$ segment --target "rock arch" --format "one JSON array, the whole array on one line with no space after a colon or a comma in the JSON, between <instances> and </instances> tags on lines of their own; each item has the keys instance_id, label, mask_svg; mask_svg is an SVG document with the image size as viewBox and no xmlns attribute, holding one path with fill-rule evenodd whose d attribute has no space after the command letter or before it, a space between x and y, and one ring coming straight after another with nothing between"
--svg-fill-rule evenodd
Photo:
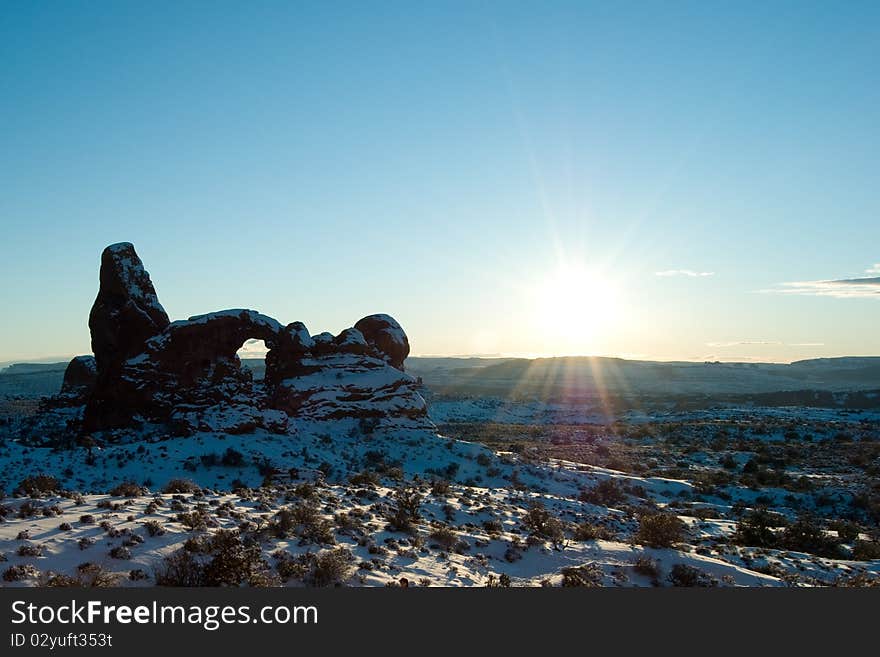
<instances>
[{"instance_id":1,"label":"rock arch","mask_svg":"<svg viewBox=\"0 0 880 657\"><path fill-rule=\"evenodd\" d=\"M170 323L146 270L130 242L108 246L102 254L99 291L89 319L96 372L92 388L78 388L85 401L83 428L86 432L128 427L143 421L166 423L183 430L228 430L228 426L217 427L205 418L236 416L249 418L235 427L286 429L278 416L329 419L349 417L370 417L427 421L426 404L416 390L416 381L403 371L410 344L404 331L389 314L369 315L335 336L327 333L312 336L301 321L283 325L275 319L251 309L222 310ZM267 347L265 381L255 384L249 370L242 368L236 352L249 339L262 339Z\"/></svg>"}]
</instances>

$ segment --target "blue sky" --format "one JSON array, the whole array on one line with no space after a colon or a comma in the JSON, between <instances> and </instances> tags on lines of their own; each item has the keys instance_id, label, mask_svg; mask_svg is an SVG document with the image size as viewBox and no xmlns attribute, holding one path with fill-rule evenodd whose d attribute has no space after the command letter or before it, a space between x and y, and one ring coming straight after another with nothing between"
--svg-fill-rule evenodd
<instances>
[{"instance_id":1,"label":"blue sky","mask_svg":"<svg viewBox=\"0 0 880 657\"><path fill-rule=\"evenodd\" d=\"M496 2L422 3L2 2L0 26L0 305L0 361L89 352L87 314L96 292L100 250L114 241L133 241L173 319L227 307L252 307L284 321L303 320L312 331L339 331L370 312L390 312L404 325L416 354L607 354L667 359L788 360L818 356L880 354L880 283L837 284L829 281L880 276L880 198L880 6L875 3Z\"/></svg>"}]
</instances>

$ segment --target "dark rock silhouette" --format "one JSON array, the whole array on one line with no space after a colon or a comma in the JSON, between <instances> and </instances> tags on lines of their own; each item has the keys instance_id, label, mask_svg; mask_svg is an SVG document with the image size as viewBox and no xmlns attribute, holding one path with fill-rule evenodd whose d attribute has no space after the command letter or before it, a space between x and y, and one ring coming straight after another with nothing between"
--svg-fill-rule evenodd
<instances>
[{"instance_id":1,"label":"dark rock silhouette","mask_svg":"<svg viewBox=\"0 0 880 657\"><path fill-rule=\"evenodd\" d=\"M367 418L410 426L431 426L415 379L404 372L404 361L409 352L408 339L397 321L385 314L367 316L335 337L327 332L312 337L304 324L296 321L285 326L270 317L248 309L224 310L170 323L149 277L131 243L108 246L102 255L100 287L89 321L95 355L92 379L87 379L87 357L80 357L70 364L70 390L87 397L81 426L85 433L133 427L146 423L165 424L177 435L209 430L243 434L259 428L277 432L290 431L289 418L320 420L344 418ZM236 353L249 338L263 340L268 348L264 381L254 382L249 369L243 368Z\"/></svg>"},{"instance_id":2,"label":"dark rock silhouette","mask_svg":"<svg viewBox=\"0 0 880 657\"><path fill-rule=\"evenodd\" d=\"M95 358L91 356L77 356L72 359L65 370L61 390L61 395L85 402L94 390L97 378L97 370Z\"/></svg>"},{"instance_id":3,"label":"dark rock silhouette","mask_svg":"<svg viewBox=\"0 0 880 657\"><path fill-rule=\"evenodd\" d=\"M144 268L131 243L119 243L107 247L102 253L99 292L89 315L89 326L91 334L91 344L98 370L102 372L117 369L124 360L141 352L147 340L158 334L168 326L169 319L158 298L148 273Z\"/></svg>"}]
</instances>

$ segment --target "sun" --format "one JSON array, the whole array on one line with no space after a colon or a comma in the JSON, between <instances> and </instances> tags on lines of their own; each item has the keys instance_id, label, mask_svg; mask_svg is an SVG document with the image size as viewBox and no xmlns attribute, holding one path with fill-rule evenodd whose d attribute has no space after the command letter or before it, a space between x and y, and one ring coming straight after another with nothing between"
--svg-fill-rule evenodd
<instances>
[{"instance_id":1,"label":"sun","mask_svg":"<svg viewBox=\"0 0 880 657\"><path fill-rule=\"evenodd\" d=\"M588 355L594 352L618 319L620 307L620 291L608 277L597 271L578 265L561 266L544 276L533 288L534 320L544 336L554 341L554 352L559 355Z\"/></svg>"}]
</instances>

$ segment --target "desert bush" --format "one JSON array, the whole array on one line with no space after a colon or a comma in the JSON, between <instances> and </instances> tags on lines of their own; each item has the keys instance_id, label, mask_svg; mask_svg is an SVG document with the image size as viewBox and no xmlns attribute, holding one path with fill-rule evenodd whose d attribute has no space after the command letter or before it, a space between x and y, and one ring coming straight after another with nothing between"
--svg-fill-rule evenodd
<instances>
[{"instance_id":1,"label":"desert bush","mask_svg":"<svg viewBox=\"0 0 880 657\"><path fill-rule=\"evenodd\" d=\"M837 587L854 588L865 588L876 587L880 588L880 577L875 576L867 573L858 573L851 576L842 576L834 581L833 586Z\"/></svg>"},{"instance_id":2,"label":"desert bush","mask_svg":"<svg viewBox=\"0 0 880 657\"><path fill-rule=\"evenodd\" d=\"M209 513L202 509L196 509L192 511L178 513L176 517L176 521L182 524L191 531L204 530L208 527L212 520Z\"/></svg>"},{"instance_id":3,"label":"desert bush","mask_svg":"<svg viewBox=\"0 0 880 657\"><path fill-rule=\"evenodd\" d=\"M444 526L433 530L429 535L430 539L444 550L447 551L452 551L458 542L458 536L448 527Z\"/></svg>"},{"instance_id":4,"label":"desert bush","mask_svg":"<svg viewBox=\"0 0 880 657\"><path fill-rule=\"evenodd\" d=\"M244 454L230 447L225 450L221 460L222 465L228 467L240 467L244 465L245 459Z\"/></svg>"},{"instance_id":5,"label":"desert bush","mask_svg":"<svg viewBox=\"0 0 880 657\"><path fill-rule=\"evenodd\" d=\"M195 587L202 586L204 581L204 568L202 563L186 550L179 550L164 558L161 568L155 572L155 581L157 586L182 587Z\"/></svg>"},{"instance_id":6,"label":"desert bush","mask_svg":"<svg viewBox=\"0 0 880 657\"><path fill-rule=\"evenodd\" d=\"M450 490L450 482L441 478L434 478L431 483L431 494L437 497L443 497L447 496Z\"/></svg>"},{"instance_id":7,"label":"desert bush","mask_svg":"<svg viewBox=\"0 0 880 657\"><path fill-rule=\"evenodd\" d=\"M602 506L611 507L618 505L626 501L627 494L623 487L617 480L609 478L601 481L593 488L582 491L579 497L580 500L588 503Z\"/></svg>"},{"instance_id":8,"label":"desert bush","mask_svg":"<svg viewBox=\"0 0 880 657\"><path fill-rule=\"evenodd\" d=\"M304 543L335 544L334 528L332 522L322 517L315 505L307 502L279 510L270 526L270 530L277 538L286 538L292 535L299 537Z\"/></svg>"},{"instance_id":9,"label":"desert bush","mask_svg":"<svg viewBox=\"0 0 880 657\"><path fill-rule=\"evenodd\" d=\"M302 581L310 571L308 560L302 557L306 556L294 557L288 552L279 550L272 554L276 561L276 570L278 574L283 581L293 580Z\"/></svg>"},{"instance_id":10,"label":"desert bush","mask_svg":"<svg viewBox=\"0 0 880 657\"><path fill-rule=\"evenodd\" d=\"M268 565L263 558L259 544L243 541L237 530L220 530L212 536L203 538L199 550L193 551L182 549L166 557L161 568L155 573L156 585L164 586L238 586L244 583L253 586L260 586L274 581L267 575ZM193 552L210 556L210 560L205 561L195 556Z\"/></svg>"},{"instance_id":11,"label":"desert bush","mask_svg":"<svg viewBox=\"0 0 880 657\"><path fill-rule=\"evenodd\" d=\"M509 588L512 584L510 576L504 572L497 577L492 573L487 576L486 587L493 588ZM426 583L422 584L420 580L420 585L426 586L430 586L430 580L426 580Z\"/></svg>"},{"instance_id":12,"label":"desert bush","mask_svg":"<svg viewBox=\"0 0 880 657\"><path fill-rule=\"evenodd\" d=\"M836 531L839 539L844 542L850 543L854 541L858 538L860 532L858 524L844 520L839 520L831 523L830 528Z\"/></svg>"},{"instance_id":13,"label":"desert bush","mask_svg":"<svg viewBox=\"0 0 880 657\"><path fill-rule=\"evenodd\" d=\"M166 494L189 494L198 492L200 489L195 483L190 480L184 479L172 479L163 487L162 492Z\"/></svg>"},{"instance_id":14,"label":"desert bush","mask_svg":"<svg viewBox=\"0 0 880 657\"><path fill-rule=\"evenodd\" d=\"M297 485L293 490L295 496L305 500L314 499L317 495L317 489L315 485L311 483L305 482Z\"/></svg>"},{"instance_id":15,"label":"desert bush","mask_svg":"<svg viewBox=\"0 0 880 657\"><path fill-rule=\"evenodd\" d=\"M262 557L262 552L258 543L247 543L241 540L239 533L233 530L220 530L211 537L210 546L212 558L204 567L204 586L236 586L242 583L253 585L264 582L262 574L268 570L268 565Z\"/></svg>"},{"instance_id":16,"label":"desert bush","mask_svg":"<svg viewBox=\"0 0 880 657\"><path fill-rule=\"evenodd\" d=\"M644 545L655 548L667 548L683 541L685 533L685 525L677 516L667 513L643 514L639 519L639 528L634 538L635 542Z\"/></svg>"},{"instance_id":17,"label":"desert bush","mask_svg":"<svg viewBox=\"0 0 880 657\"><path fill-rule=\"evenodd\" d=\"M374 472L365 470L361 472L354 474L349 477L349 483L354 486L369 486L371 487L379 485L380 481L379 476Z\"/></svg>"},{"instance_id":18,"label":"desert bush","mask_svg":"<svg viewBox=\"0 0 880 657\"><path fill-rule=\"evenodd\" d=\"M40 557L43 553L43 549L41 545L27 544L23 544L18 547L17 552L18 556L25 557Z\"/></svg>"},{"instance_id":19,"label":"desert bush","mask_svg":"<svg viewBox=\"0 0 880 657\"><path fill-rule=\"evenodd\" d=\"M561 570L562 578L561 587L599 587L602 585L603 571L597 564L590 563L579 567L566 567Z\"/></svg>"},{"instance_id":20,"label":"desert bush","mask_svg":"<svg viewBox=\"0 0 880 657\"><path fill-rule=\"evenodd\" d=\"M62 522L59 526L59 530L62 531L70 531L72 530L72 526L70 523L66 522Z\"/></svg>"},{"instance_id":21,"label":"desert bush","mask_svg":"<svg viewBox=\"0 0 880 657\"><path fill-rule=\"evenodd\" d=\"M717 586L717 581L710 575L693 566L680 563L673 565L667 578L672 585L678 587L712 587Z\"/></svg>"},{"instance_id":22,"label":"desert bush","mask_svg":"<svg viewBox=\"0 0 880 657\"><path fill-rule=\"evenodd\" d=\"M602 526L593 524L586 521L575 525L573 532L573 536L574 540L579 541L606 540L614 540L614 533Z\"/></svg>"},{"instance_id":23,"label":"desert bush","mask_svg":"<svg viewBox=\"0 0 880 657\"><path fill-rule=\"evenodd\" d=\"M55 477L42 474L27 477L20 482L14 491L14 494L23 496L34 497L38 497L50 495L60 492L61 487L59 482Z\"/></svg>"},{"instance_id":24,"label":"desert bush","mask_svg":"<svg viewBox=\"0 0 880 657\"><path fill-rule=\"evenodd\" d=\"M114 559L127 560L131 559L132 555L131 551L127 547L123 546L116 546L109 551L109 556Z\"/></svg>"},{"instance_id":25,"label":"desert bush","mask_svg":"<svg viewBox=\"0 0 880 657\"><path fill-rule=\"evenodd\" d=\"M422 498L417 489L413 488L401 488L396 491L394 495L395 504L388 516L389 523L392 530L406 532L411 532L413 528L412 524L420 518L420 510Z\"/></svg>"},{"instance_id":26,"label":"desert bush","mask_svg":"<svg viewBox=\"0 0 880 657\"><path fill-rule=\"evenodd\" d=\"M786 522L782 516L763 509L757 509L743 515L739 520L732 538L736 544L755 547L774 548L779 544L779 537L774 530L775 527L785 526Z\"/></svg>"},{"instance_id":27,"label":"desert bush","mask_svg":"<svg viewBox=\"0 0 880 657\"><path fill-rule=\"evenodd\" d=\"M161 524L156 520L152 519L144 522L144 526L151 537L156 536L160 536L165 534L165 530Z\"/></svg>"},{"instance_id":28,"label":"desert bush","mask_svg":"<svg viewBox=\"0 0 880 657\"><path fill-rule=\"evenodd\" d=\"M311 566L311 572L306 578L306 583L314 587L325 587L342 583L349 577L353 569L354 558L350 550L341 547L333 550L325 550L314 557Z\"/></svg>"},{"instance_id":29,"label":"desert bush","mask_svg":"<svg viewBox=\"0 0 880 657\"><path fill-rule=\"evenodd\" d=\"M118 497L137 497L141 495L145 492L138 484L128 481L119 484L110 490L110 495Z\"/></svg>"},{"instance_id":30,"label":"desert bush","mask_svg":"<svg viewBox=\"0 0 880 657\"><path fill-rule=\"evenodd\" d=\"M853 546L852 559L860 561L865 561L877 559L880 559L880 542L872 541L857 540Z\"/></svg>"},{"instance_id":31,"label":"desert bush","mask_svg":"<svg viewBox=\"0 0 880 657\"><path fill-rule=\"evenodd\" d=\"M493 518L485 521L482 524L484 530L490 534L495 533L501 533L503 530L503 523L499 520Z\"/></svg>"},{"instance_id":32,"label":"desert bush","mask_svg":"<svg viewBox=\"0 0 880 657\"><path fill-rule=\"evenodd\" d=\"M563 524L556 518L539 502L533 504L526 513L522 521L523 525L530 535L536 538L550 540L555 544L561 543L564 539Z\"/></svg>"},{"instance_id":33,"label":"desert bush","mask_svg":"<svg viewBox=\"0 0 880 657\"><path fill-rule=\"evenodd\" d=\"M659 562L645 555L642 555L637 558L633 564L633 568L635 572L641 575L652 578L655 581L659 580L661 573Z\"/></svg>"},{"instance_id":34,"label":"desert bush","mask_svg":"<svg viewBox=\"0 0 880 657\"><path fill-rule=\"evenodd\" d=\"M4 571L2 575L2 579L7 582L16 582L31 578L35 578L39 576L39 572L32 564L20 564L11 566Z\"/></svg>"},{"instance_id":35,"label":"desert bush","mask_svg":"<svg viewBox=\"0 0 880 657\"><path fill-rule=\"evenodd\" d=\"M839 540L828 535L814 519L807 517L803 517L787 527L783 531L780 542L781 547L788 550L807 553L830 558L840 558L841 552Z\"/></svg>"}]
</instances>

